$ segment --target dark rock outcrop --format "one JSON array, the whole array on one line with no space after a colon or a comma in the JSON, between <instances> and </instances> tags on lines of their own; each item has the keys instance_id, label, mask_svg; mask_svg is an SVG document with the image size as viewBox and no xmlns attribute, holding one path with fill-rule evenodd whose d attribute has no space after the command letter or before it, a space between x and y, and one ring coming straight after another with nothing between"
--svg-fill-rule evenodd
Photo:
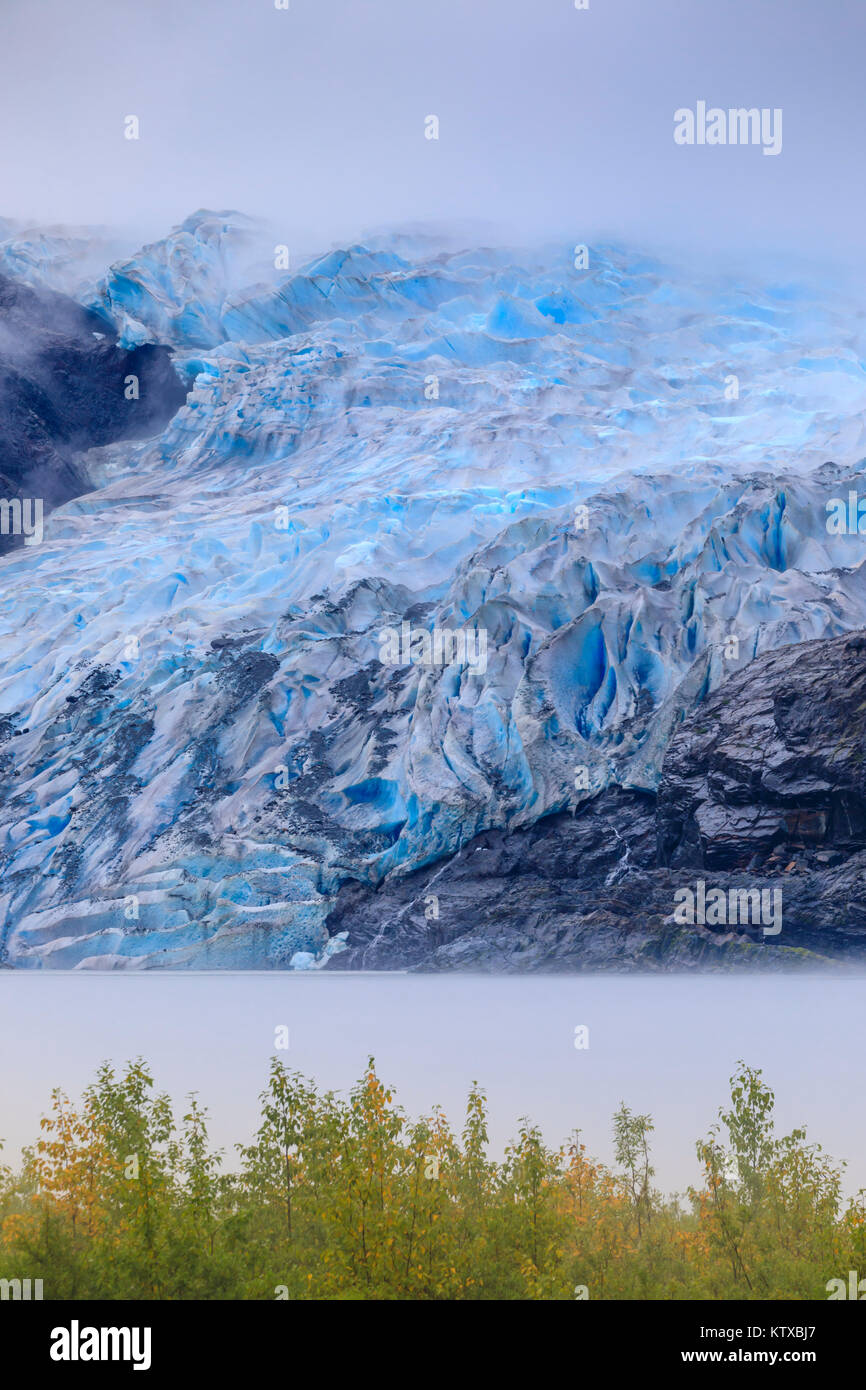
<instances>
[{"instance_id":1,"label":"dark rock outcrop","mask_svg":"<svg viewBox=\"0 0 866 1390\"><path fill-rule=\"evenodd\" d=\"M451 859L378 886L345 883L327 923L331 932L348 931L348 949L332 959L328 969L551 971L770 968L863 958L866 940L866 634L857 634L791 646L758 658L727 680L674 730L657 795L613 787L571 812L559 812L522 831L487 831ZM758 916L718 923L678 921L678 892L697 889L698 881L730 898L731 890L780 894L780 931L764 931L769 920Z\"/></svg>"},{"instance_id":2,"label":"dark rock outcrop","mask_svg":"<svg viewBox=\"0 0 866 1390\"><path fill-rule=\"evenodd\" d=\"M60 293L31 287L0 274L0 499L41 499L44 513L88 490L89 484L79 458L82 451L120 439L145 437L162 429L183 403L187 393L172 364L170 349L149 344L130 351L120 348L112 325ZM0 554L19 541L13 534L0 535ZM126 383L131 376L137 377L137 399Z\"/></svg>"},{"instance_id":3,"label":"dark rock outcrop","mask_svg":"<svg viewBox=\"0 0 866 1390\"><path fill-rule=\"evenodd\" d=\"M666 755L659 793L658 815L661 861L667 864L726 870L749 868L828 848L846 856L866 849L866 635L856 635L783 648L754 662L730 677L679 730Z\"/></svg>"}]
</instances>

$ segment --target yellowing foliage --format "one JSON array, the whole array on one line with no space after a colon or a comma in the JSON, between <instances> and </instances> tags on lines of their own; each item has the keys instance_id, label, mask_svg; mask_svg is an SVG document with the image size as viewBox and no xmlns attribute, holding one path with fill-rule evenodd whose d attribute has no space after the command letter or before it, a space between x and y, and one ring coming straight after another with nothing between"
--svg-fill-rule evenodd
<instances>
[{"instance_id":1,"label":"yellowing foliage","mask_svg":"<svg viewBox=\"0 0 866 1390\"><path fill-rule=\"evenodd\" d=\"M439 1108L415 1121L406 1116L370 1061L348 1097L324 1092L274 1059L261 1101L259 1128L249 1145L239 1145L237 1170L228 1173L208 1140L207 1116L192 1096L179 1121L140 1060L118 1075L106 1064L77 1105L55 1090L36 1143L25 1152L19 1173L0 1168L0 1277L41 1277L50 1298L215 1298L289 1299L509 1299L640 1298L826 1298L825 1283L846 1270L866 1267L866 1209L861 1201L842 1202L839 1168L799 1130L777 1138L772 1123L773 1096L759 1073L741 1064L731 1083L731 1104L697 1149L702 1181L682 1202L663 1198L652 1185L651 1119L621 1106L614 1118L614 1168L590 1158L578 1133L557 1150L526 1120L500 1160L490 1157L484 1091L473 1085L459 1135Z\"/></svg>"}]
</instances>

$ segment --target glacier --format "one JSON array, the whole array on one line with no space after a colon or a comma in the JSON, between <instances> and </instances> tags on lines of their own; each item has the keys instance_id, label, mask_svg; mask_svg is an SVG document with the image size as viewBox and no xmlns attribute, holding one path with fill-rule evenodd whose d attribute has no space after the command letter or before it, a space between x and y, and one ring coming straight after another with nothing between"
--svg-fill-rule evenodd
<instances>
[{"instance_id":1,"label":"glacier","mask_svg":"<svg viewBox=\"0 0 866 1390\"><path fill-rule=\"evenodd\" d=\"M8 967L78 969L326 969L353 935L327 925L340 885L393 882L452 856L487 830L519 831L614 787L653 790L677 721L761 653L866 626L863 538L827 530L828 502L865 492L866 329L848 287L823 273L736 276L710 264L698 269L615 245L591 247L588 269L575 269L574 247L443 246L421 233L382 233L275 272L273 238L240 213L198 211L160 241L93 266L75 238L14 228L0 247L0 272L70 295L109 326L123 348L168 347L188 395L160 434L91 449L80 458L91 489L49 513L43 544L0 557L0 958ZM429 632L458 628L487 634L486 666L381 663L381 633L406 623Z\"/></svg>"}]
</instances>

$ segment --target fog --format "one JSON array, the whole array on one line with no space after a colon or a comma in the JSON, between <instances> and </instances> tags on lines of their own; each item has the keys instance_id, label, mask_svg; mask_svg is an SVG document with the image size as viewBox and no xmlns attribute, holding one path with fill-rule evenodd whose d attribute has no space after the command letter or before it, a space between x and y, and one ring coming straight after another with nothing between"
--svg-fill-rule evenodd
<instances>
[{"instance_id":1,"label":"fog","mask_svg":"<svg viewBox=\"0 0 866 1390\"><path fill-rule=\"evenodd\" d=\"M85 0L4 0L0 79L2 216L45 222L99 223L134 230L140 240L161 234L197 207L233 208L275 220L291 245L315 246L360 236L366 229L410 222L473 220L497 236L586 240L595 235L713 249L806 249L820 258L855 254L865 213L861 158L866 112L862 81L866 7L854 0L590 0L586 11L565 0L294 0L282 11L270 0ZM697 103L782 109L785 135L779 157L765 158L760 147L682 147L673 141L674 111ZM440 121L439 140L425 140L424 119L434 113ZM140 139L124 139L124 118L139 117Z\"/></svg>"}]
</instances>

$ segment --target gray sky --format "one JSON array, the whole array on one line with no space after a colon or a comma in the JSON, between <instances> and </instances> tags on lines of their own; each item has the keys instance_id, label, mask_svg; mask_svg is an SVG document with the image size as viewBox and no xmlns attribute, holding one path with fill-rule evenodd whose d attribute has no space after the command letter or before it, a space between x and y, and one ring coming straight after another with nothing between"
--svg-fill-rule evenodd
<instances>
[{"instance_id":1,"label":"gray sky","mask_svg":"<svg viewBox=\"0 0 866 1390\"><path fill-rule=\"evenodd\" d=\"M579 1125L590 1152L611 1161L610 1117L621 1100L654 1116L657 1181L664 1190L683 1190L699 1177L693 1150L728 1097L728 1080L739 1058L763 1070L777 1097L777 1125L786 1132L802 1122L834 1157L848 1159L847 1191L866 1186L866 1118L862 1104L862 1061L866 1048L866 978L705 976L614 978L231 975L107 975L0 972L0 1056L10 1060L0 1071L0 1136L7 1140L5 1159L37 1136L38 1121L56 1084L77 1096L104 1057L119 1063L141 1054L151 1063L158 1084L179 1100L195 1088L213 1113L213 1138L226 1148L251 1136L278 1024L289 1027L290 1050L278 1054L290 1065L335 1090L351 1087L372 1052L382 1078L396 1085L397 1099L414 1115L440 1101L455 1126L461 1125L466 1093L473 1078L487 1088L491 1110L491 1141L500 1152L523 1114L538 1120L550 1142L557 1142ZM575 1026L589 1027L589 1050L574 1049Z\"/></svg>"},{"instance_id":2,"label":"gray sky","mask_svg":"<svg viewBox=\"0 0 866 1390\"><path fill-rule=\"evenodd\" d=\"M3 0L0 57L0 216L121 224L154 236L199 206L230 207L275 218L295 245L351 238L366 227L420 220L482 219L529 237L549 234L582 240L596 232L691 246L806 246L820 256L858 250L866 202L861 158L866 122L862 59L866 46L866 6L858 0L595 0L585 12L566 0L292 0L286 13L267 0L105 0ZM784 150L773 159L756 148L684 148L673 144L673 112L696 101L783 109ZM123 118L132 113L142 122L139 142L123 139ZM441 121L439 142L424 140L423 121L431 113Z\"/></svg>"}]
</instances>

